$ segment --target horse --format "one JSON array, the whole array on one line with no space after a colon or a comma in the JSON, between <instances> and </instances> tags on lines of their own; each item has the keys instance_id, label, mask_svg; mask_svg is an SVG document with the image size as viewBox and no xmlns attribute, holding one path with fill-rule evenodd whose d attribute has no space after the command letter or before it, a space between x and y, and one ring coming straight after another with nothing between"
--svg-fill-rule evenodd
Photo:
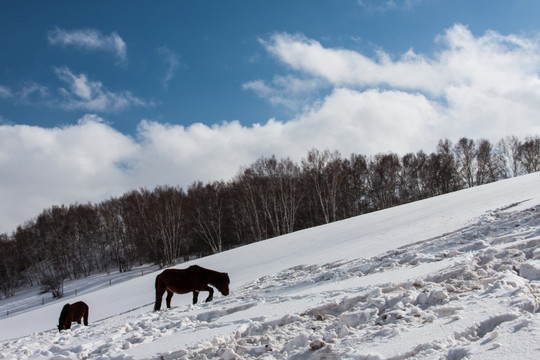
<instances>
[{"instance_id":1,"label":"horse","mask_svg":"<svg viewBox=\"0 0 540 360\"><path fill-rule=\"evenodd\" d=\"M214 289L207 284L210 284L217 288L223 295L228 296L230 280L227 273L219 272L201 267L196 264L185 269L167 269L158 275L155 282L156 296L154 311L160 310L162 301L163 294L167 291L166 304L169 309L171 306L171 300L174 293L183 294L193 292L193 304L197 304L199 291L208 291L209 295L206 300L207 303L213 299Z\"/></svg>"},{"instance_id":2,"label":"horse","mask_svg":"<svg viewBox=\"0 0 540 360\"><path fill-rule=\"evenodd\" d=\"M60 315L58 329L59 331L72 328L71 327L72 322L76 322L81 325L81 319L85 320L83 325L88 326L88 322L89 308L87 304L81 301L75 303L71 304L67 303L63 308Z\"/></svg>"}]
</instances>

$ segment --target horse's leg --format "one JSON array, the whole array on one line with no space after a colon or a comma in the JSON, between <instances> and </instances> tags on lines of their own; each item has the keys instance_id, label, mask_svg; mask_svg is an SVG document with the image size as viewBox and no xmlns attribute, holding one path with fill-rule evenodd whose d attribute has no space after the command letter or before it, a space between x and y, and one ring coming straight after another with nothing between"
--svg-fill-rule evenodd
<instances>
[{"instance_id":1,"label":"horse's leg","mask_svg":"<svg viewBox=\"0 0 540 360\"><path fill-rule=\"evenodd\" d=\"M83 318L85 327L86 326L88 326L88 316L89 311L88 310L84 312L84 316Z\"/></svg>"},{"instance_id":2,"label":"horse's leg","mask_svg":"<svg viewBox=\"0 0 540 360\"><path fill-rule=\"evenodd\" d=\"M214 291L212 287L208 286L204 289L209 292L209 295L205 301L208 302L209 302L213 299L213 295Z\"/></svg>"},{"instance_id":3,"label":"horse's leg","mask_svg":"<svg viewBox=\"0 0 540 360\"><path fill-rule=\"evenodd\" d=\"M193 304L196 304L198 300L199 291L195 290L193 292Z\"/></svg>"},{"instance_id":4,"label":"horse's leg","mask_svg":"<svg viewBox=\"0 0 540 360\"><path fill-rule=\"evenodd\" d=\"M162 298L165 292L165 287L159 280L159 274L157 278L156 277L156 282L155 286L156 290L156 299L154 309L154 311L161 310Z\"/></svg>"},{"instance_id":5,"label":"horse's leg","mask_svg":"<svg viewBox=\"0 0 540 360\"><path fill-rule=\"evenodd\" d=\"M171 307L171 300L173 296L174 293L172 291L168 290L167 291L166 303L168 309L169 308Z\"/></svg>"}]
</instances>

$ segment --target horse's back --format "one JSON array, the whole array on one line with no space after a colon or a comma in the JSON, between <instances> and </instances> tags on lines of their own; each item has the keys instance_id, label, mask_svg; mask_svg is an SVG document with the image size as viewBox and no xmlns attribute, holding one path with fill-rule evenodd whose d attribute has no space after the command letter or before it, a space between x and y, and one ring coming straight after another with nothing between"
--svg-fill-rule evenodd
<instances>
[{"instance_id":1,"label":"horse's back","mask_svg":"<svg viewBox=\"0 0 540 360\"><path fill-rule=\"evenodd\" d=\"M180 294L190 292L194 290L192 284L194 279L193 272L189 269L192 267L185 269L167 269L162 272L156 279L156 290L158 286L163 288Z\"/></svg>"},{"instance_id":2,"label":"horse's back","mask_svg":"<svg viewBox=\"0 0 540 360\"><path fill-rule=\"evenodd\" d=\"M210 270L202 267L198 265L192 265L187 268L183 269L166 269L161 272L157 277L160 278L168 278L181 276L190 274L190 276L207 272L215 272L212 270Z\"/></svg>"},{"instance_id":3,"label":"horse's back","mask_svg":"<svg viewBox=\"0 0 540 360\"><path fill-rule=\"evenodd\" d=\"M188 269L165 269L164 271L159 274L156 278L156 282L163 282L167 284L171 281L175 281L184 276L187 270Z\"/></svg>"},{"instance_id":4,"label":"horse's back","mask_svg":"<svg viewBox=\"0 0 540 360\"><path fill-rule=\"evenodd\" d=\"M88 305L84 302L80 301L75 303L71 304L72 314L73 312L73 318L76 320L80 320L83 316L88 315L89 309Z\"/></svg>"},{"instance_id":5,"label":"horse's back","mask_svg":"<svg viewBox=\"0 0 540 360\"><path fill-rule=\"evenodd\" d=\"M88 311L89 307L88 306L85 302L81 301L77 302L70 305L76 309L86 311L84 312Z\"/></svg>"}]
</instances>

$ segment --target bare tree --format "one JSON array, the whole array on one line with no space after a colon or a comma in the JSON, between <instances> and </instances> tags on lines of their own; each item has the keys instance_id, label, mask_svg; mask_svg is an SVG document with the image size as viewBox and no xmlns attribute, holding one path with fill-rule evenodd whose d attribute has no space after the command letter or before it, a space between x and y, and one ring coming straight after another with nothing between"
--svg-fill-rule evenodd
<instances>
[{"instance_id":1,"label":"bare tree","mask_svg":"<svg viewBox=\"0 0 540 360\"><path fill-rule=\"evenodd\" d=\"M162 250L156 224L153 217L156 211L154 208L156 205L152 193L146 189L142 188L137 191L134 191L127 195L126 201L128 206L129 216L129 225L131 229L130 234L139 247L139 252L147 252L146 261L150 260L163 266L164 262Z\"/></svg>"},{"instance_id":2,"label":"bare tree","mask_svg":"<svg viewBox=\"0 0 540 360\"><path fill-rule=\"evenodd\" d=\"M45 281L49 283L59 283L66 278L78 278L80 275L77 268L72 268L75 249L75 244L70 241L70 230L67 215L68 208L64 206L54 206L49 209L44 210L37 218L36 225L40 246L43 246L41 250L42 258L40 265L39 272L40 282Z\"/></svg>"},{"instance_id":3,"label":"bare tree","mask_svg":"<svg viewBox=\"0 0 540 360\"><path fill-rule=\"evenodd\" d=\"M236 178L237 189L239 193L237 199L240 206L246 216L250 229L257 241L271 236L276 236L294 231L298 207L302 197L299 190L300 172L299 168L289 159L278 160L273 156L269 158L261 158L240 173Z\"/></svg>"},{"instance_id":4,"label":"bare tree","mask_svg":"<svg viewBox=\"0 0 540 360\"><path fill-rule=\"evenodd\" d=\"M295 223L297 210L302 197L300 193L298 184L299 180L299 168L289 159L283 159L278 161L273 157L259 159L254 165L255 170L260 178L266 179L257 183L262 186L258 188L258 193L260 197L260 203L266 219L270 226L273 236L277 236L283 234L293 232Z\"/></svg>"},{"instance_id":5,"label":"bare tree","mask_svg":"<svg viewBox=\"0 0 540 360\"><path fill-rule=\"evenodd\" d=\"M99 204L98 209L102 228L105 234L107 241L111 259L113 261L120 272L128 271L132 268L134 257L134 245L129 241L127 225L124 219L122 203L119 199L110 199Z\"/></svg>"},{"instance_id":6,"label":"bare tree","mask_svg":"<svg viewBox=\"0 0 540 360\"><path fill-rule=\"evenodd\" d=\"M344 217L356 216L364 213L369 210L369 202L367 201L368 183L368 164L366 156L363 155L351 154L350 159L343 163L347 172L341 194L340 207L346 209Z\"/></svg>"},{"instance_id":7,"label":"bare tree","mask_svg":"<svg viewBox=\"0 0 540 360\"><path fill-rule=\"evenodd\" d=\"M399 204L398 189L401 166L399 158L396 154L378 154L371 160L369 168L369 187L373 210L377 210L387 208Z\"/></svg>"},{"instance_id":8,"label":"bare tree","mask_svg":"<svg viewBox=\"0 0 540 360\"><path fill-rule=\"evenodd\" d=\"M399 157L395 154L378 154L372 158L353 154L346 160L341 159L339 152L310 150L299 166L289 159L262 158L242 169L232 181L208 183L194 182L187 194L179 187L161 186L152 191L141 189L129 192L117 199L111 199L97 205L81 204L53 206L17 228L11 237L0 233L0 291L10 297L18 284L41 285L55 296L62 296L64 279L78 278L96 271L103 271L113 264L121 271L130 269L137 261L141 264L152 261L163 266L175 263L178 258L217 252L232 246L243 244L356 215L469 187L540 170L540 137L529 137L522 143L514 136L509 136L494 147L486 140L474 141L463 137L454 147L449 140L440 141L435 152L428 155L422 151Z\"/></svg>"},{"instance_id":9,"label":"bare tree","mask_svg":"<svg viewBox=\"0 0 540 360\"><path fill-rule=\"evenodd\" d=\"M104 240L105 238L100 225L101 225L96 208L91 203L86 204L78 204L70 205L66 215L69 240L73 246L73 253L71 259L71 268L76 269L77 273L87 277L96 270L102 272L107 270L106 262L107 250L108 245Z\"/></svg>"},{"instance_id":10,"label":"bare tree","mask_svg":"<svg viewBox=\"0 0 540 360\"><path fill-rule=\"evenodd\" d=\"M536 136L537 137L528 137L524 143L520 147L520 152L519 150L520 158L520 162L524 169L526 173L532 173L540 170L540 137Z\"/></svg>"},{"instance_id":11,"label":"bare tree","mask_svg":"<svg viewBox=\"0 0 540 360\"><path fill-rule=\"evenodd\" d=\"M64 277L61 275L62 271L61 269L57 269L53 267L51 270L43 274L40 279L41 287L41 294L44 294L50 292L54 298L59 298L63 297L64 291Z\"/></svg>"},{"instance_id":12,"label":"bare tree","mask_svg":"<svg viewBox=\"0 0 540 360\"><path fill-rule=\"evenodd\" d=\"M343 185L347 172L342 160L338 151L331 152L328 150L323 151L322 153L315 149L308 151L307 158L302 160L302 166L303 170L309 177L318 199L325 223L329 223L338 220L338 197Z\"/></svg>"},{"instance_id":13,"label":"bare tree","mask_svg":"<svg viewBox=\"0 0 540 360\"><path fill-rule=\"evenodd\" d=\"M496 149L499 159L500 157L499 163L504 167L503 169L504 177L515 177L522 173L521 169L520 160L520 153L521 141L515 136L507 136L506 138L502 139L497 143Z\"/></svg>"},{"instance_id":14,"label":"bare tree","mask_svg":"<svg viewBox=\"0 0 540 360\"><path fill-rule=\"evenodd\" d=\"M476 184L480 185L496 181L497 177L496 172L497 172L491 144L488 140L483 139L479 141L477 152L477 165Z\"/></svg>"},{"instance_id":15,"label":"bare tree","mask_svg":"<svg viewBox=\"0 0 540 360\"><path fill-rule=\"evenodd\" d=\"M458 142L454 147L454 151L456 155L456 164L460 175L462 180L466 187L473 187L475 184L475 177L474 177L476 165L476 146L474 140L463 137Z\"/></svg>"},{"instance_id":16,"label":"bare tree","mask_svg":"<svg viewBox=\"0 0 540 360\"><path fill-rule=\"evenodd\" d=\"M447 139L443 141L439 141L432 168L434 178L435 194L443 194L455 191L461 188L458 175L454 156L452 150L452 143Z\"/></svg>"},{"instance_id":17,"label":"bare tree","mask_svg":"<svg viewBox=\"0 0 540 360\"><path fill-rule=\"evenodd\" d=\"M15 291L19 284L20 277L18 273L20 257L17 255L16 242L9 240L7 234L0 234L0 289L6 298L15 295Z\"/></svg>"},{"instance_id":18,"label":"bare tree","mask_svg":"<svg viewBox=\"0 0 540 360\"><path fill-rule=\"evenodd\" d=\"M164 265L174 264L178 258L180 258L183 252L187 252L187 241L183 236L184 222L183 215L183 202L186 196L181 189L169 187L157 187L154 192L153 199L154 204L153 208L152 217L154 225L152 228L154 236L160 240L163 251L163 261Z\"/></svg>"},{"instance_id":19,"label":"bare tree","mask_svg":"<svg viewBox=\"0 0 540 360\"><path fill-rule=\"evenodd\" d=\"M18 226L12 237L12 239L17 243L17 255L24 266L24 270L20 272L25 284L32 286L39 281L38 277L40 265L43 257L42 250L38 239L35 220L28 220L25 224Z\"/></svg>"},{"instance_id":20,"label":"bare tree","mask_svg":"<svg viewBox=\"0 0 540 360\"><path fill-rule=\"evenodd\" d=\"M190 229L199 236L206 245L208 245L212 253L218 253L223 250L225 221L225 203L226 185L222 182L215 182L204 185L200 182L196 182L189 187L187 192L189 213L193 223Z\"/></svg>"},{"instance_id":21,"label":"bare tree","mask_svg":"<svg viewBox=\"0 0 540 360\"><path fill-rule=\"evenodd\" d=\"M402 164L399 181L399 198L401 203L407 203L427 198L429 193L428 158L424 152L420 151L416 153L409 153L404 155L401 160L401 164Z\"/></svg>"},{"instance_id":22,"label":"bare tree","mask_svg":"<svg viewBox=\"0 0 540 360\"><path fill-rule=\"evenodd\" d=\"M184 227L183 203L185 195L182 189L165 186L155 188L153 192L143 189L129 193L123 200L125 207L124 219L128 227L128 237L132 238L131 242L137 244L139 253L147 251L146 259L156 262L161 266L172 264L187 251L188 243L183 233Z\"/></svg>"},{"instance_id":23,"label":"bare tree","mask_svg":"<svg viewBox=\"0 0 540 360\"><path fill-rule=\"evenodd\" d=\"M265 181L256 172L252 167L248 167L241 170L234 180L232 186L234 194L233 196L236 208L236 224L242 230L238 231L248 238L247 243L259 241L268 238L268 231L260 203L261 194L259 194L259 189L264 187L259 183Z\"/></svg>"}]
</instances>

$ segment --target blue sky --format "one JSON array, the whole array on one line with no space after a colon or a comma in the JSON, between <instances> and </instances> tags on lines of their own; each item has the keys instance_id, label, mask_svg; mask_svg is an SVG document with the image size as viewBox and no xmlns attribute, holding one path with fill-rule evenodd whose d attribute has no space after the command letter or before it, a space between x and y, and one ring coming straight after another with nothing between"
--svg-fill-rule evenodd
<instances>
[{"instance_id":1,"label":"blue sky","mask_svg":"<svg viewBox=\"0 0 540 360\"><path fill-rule=\"evenodd\" d=\"M441 137L456 141L462 136L497 140L507 135L538 135L537 119L540 114L540 43L539 2L531 0L501 1L388 0L280 1L202 1L141 1L4 1L0 6L0 200L0 232L8 231L51 205L101 200L143 186L151 188L163 184L187 186L195 180L207 181L232 178L240 168L263 156L290 157L298 162L312 148L338 150L345 157L351 153L374 154L380 152L432 151Z\"/></svg>"},{"instance_id":2,"label":"blue sky","mask_svg":"<svg viewBox=\"0 0 540 360\"><path fill-rule=\"evenodd\" d=\"M270 117L286 121L295 115L298 109L273 105L253 92L245 89L244 84L256 80L271 80L274 76L289 74L289 69L265 50L261 43L275 33L301 34L328 47L339 47L359 51L370 57L378 48L397 58L409 49L428 54L437 50L434 38L456 23L466 24L473 34L481 34L489 29L505 33L536 32L538 3L533 1L365 1L339 1L164 1L158 5L145 1L106 1L86 2L56 1L52 4L40 1L11 2L2 4L0 42L4 55L0 59L0 86L9 88L14 96L2 99L0 113L4 123L34 125L48 127L75 123L85 113L97 113L115 128L124 133L134 134L139 121L144 118L166 123L188 125L195 122L211 124L237 120L246 125L266 122ZM58 91L70 85L59 73L58 69L68 70L70 75L87 77L88 81L100 83L103 90L126 98L128 93L134 98L119 109L111 104L102 108L89 105L70 109ZM116 35L126 46L120 57L113 45L94 48L61 42L59 31L65 35L84 31L105 41Z\"/></svg>"}]
</instances>

